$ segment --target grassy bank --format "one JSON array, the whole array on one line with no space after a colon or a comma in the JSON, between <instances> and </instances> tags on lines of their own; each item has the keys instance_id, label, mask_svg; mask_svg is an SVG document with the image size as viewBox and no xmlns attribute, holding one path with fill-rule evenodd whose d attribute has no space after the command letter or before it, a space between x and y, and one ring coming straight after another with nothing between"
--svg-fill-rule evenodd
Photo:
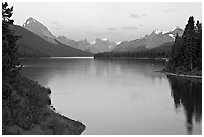
<instances>
[{"instance_id":1,"label":"grassy bank","mask_svg":"<svg viewBox=\"0 0 204 137\"><path fill-rule=\"evenodd\" d=\"M38 83L28 79L24 77L19 76L10 82L3 81L2 86L2 90L3 94L2 99L2 134L29 134L33 135L54 134L62 134L66 135L71 134L81 134L85 129L85 125L77 121L72 120L61 115L55 112L55 109L51 105L51 101L49 96L51 93L50 89L45 88L38 84Z\"/></svg>"}]
</instances>

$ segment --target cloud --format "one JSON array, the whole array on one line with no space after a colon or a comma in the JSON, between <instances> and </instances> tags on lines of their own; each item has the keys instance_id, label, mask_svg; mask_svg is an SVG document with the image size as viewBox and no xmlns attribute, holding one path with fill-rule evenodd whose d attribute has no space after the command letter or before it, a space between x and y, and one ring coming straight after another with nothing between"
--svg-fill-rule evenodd
<instances>
[{"instance_id":1,"label":"cloud","mask_svg":"<svg viewBox=\"0 0 204 137\"><path fill-rule=\"evenodd\" d=\"M164 10L162 11L166 13L174 11L174 9L165 9L167 10Z\"/></svg>"},{"instance_id":2,"label":"cloud","mask_svg":"<svg viewBox=\"0 0 204 137\"><path fill-rule=\"evenodd\" d=\"M112 35L121 35L121 33L116 31L106 31L104 32L92 32L92 35L96 36L97 35L106 36L111 34Z\"/></svg>"},{"instance_id":3,"label":"cloud","mask_svg":"<svg viewBox=\"0 0 204 137\"><path fill-rule=\"evenodd\" d=\"M115 20L114 19L110 19L107 21L111 22L115 22Z\"/></svg>"},{"instance_id":4,"label":"cloud","mask_svg":"<svg viewBox=\"0 0 204 137\"><path fill-rule=\"evenodd\" d=\"M109 27L105 29L108 29L106 30L115 31L116 29L117 28Z\"/></svg>"},{"instance_id":5,"label":"cloud","mask_svg":"<svg viewBox=\"0 0 204 137\"><path fill-rule=\"evenodd\" d=\"M130 17L136 19L142 18L146 16L146 14L144 13L140 15L136 14L130 14Z\"/></svg>"},{"instance_id":6,"label":"cloud","mask_svg":"<svg viewBox=\"0 0 204 137\"><path fill-rule=\"evenodd\" d=\"M132 26L124 26L126 27L121 27L121 29L128 30L135 30L139 28Z\"/></svg>"}]
</instances>

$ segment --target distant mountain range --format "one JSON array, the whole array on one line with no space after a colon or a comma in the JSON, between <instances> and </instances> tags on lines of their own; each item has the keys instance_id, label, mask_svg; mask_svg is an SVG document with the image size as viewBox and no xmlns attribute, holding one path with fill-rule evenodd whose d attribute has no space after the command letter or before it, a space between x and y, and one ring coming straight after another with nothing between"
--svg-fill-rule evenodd
<instances>
[{"instance_id":1,"label":"distant mountain range","mask_svg":"<svg viewBox=\"0 0 204 137\"><path fill-rule=\"evenodd\" d=\"M113 42L111 42L106 38L100 39L98 38L92 42L88 42L85 38L85 40L82 40L77 42L73 40L69 39L64 36L60 36L56 38L59 39L57 40L64 44L69 45L75 48L83 50L89 52L93 53L104 52L109 52L114 48L116 47L117 43Z\"/></svg>"},{"instance_id":2,"label":"distant mountain range","mask_svg":"<svg viewBox=\"0 0 204 137\"><path fill-rule=\"evenodd\" d=\"M61 43L74 48L82 50L93 53L103 52L107 52L112 50L117 44L115 42L111 42L104 38L105 39L100 39L98 38L92 42L89 43L86 39L78 42L74 40L68 38L62 35L57 37L52 34L45 25L44 25L35 19L31 17L29 19L28 18L24 24L23 23L23 28L24 28L30 31L44 39L49 42L55 44L57 44L56 40L60 42Z\"/></svg>"},{"instance_id":3,"label":"distant mountain range","mask_svg":"<svg viewBox=\"0 0 204 137\"><path fill-rule=\"evenodd\" d=\"M155 48L160 46L166 43L173 42L175 39L177 32L180 37L183 33L183 30L181 28L177 27L172 30L173 31L165 32L165 33L157 29L155 30L150 34L143 37L142 38L130 41L125 41L116 46L112 51L113 52L131 52L140 50L149 49Z\"/></svg>"},{"instance_id":4,"label":"distant mountain range","mask_svg":"<svg viewBox=\"0 0 204 137\"><path fill-rule=\"evenodd\" d=\"M84 50L89 51L93 53L104 52L109 52L116 47L117 43L113 42L111 42L106 38L101 39L97 38L97 39L90 43L90 45Z\"/></svg>"},{"instance_id":5,"label":"distant mountain range","mask_svg":"<svg viewBox=\"0 0 204 137\"><path fill-rule=\"evenodd\" d=\"M60 57L79 56L92 56L92 54L88 52L83 51L69 46L62 43L57 40L57 39L45 26L34 19L33 18L29 18L24 24L23 27L15 25L11 26L11 28L13 31L15 35L21 36L17 43L19 46L19 48L18 53L20 57Z\"/></svg>"},{"instance_id":6,"label":"distant mountain range","mask_svg":"<svg viewBox=\"0 0 204 137\"><path fill-rule=\"evenodd\" d=\"M175 39L177 32L180 37L183 33L183 29L176 27L172 30L168 32L162 32L161 30L155 29L152 33L141 38L129 41L124 41L120 43L111 42L106 38L96 38L93 42L89 42L85 39L80 41L76 41L68 38L62 35L57 37L51 33L47 27L35 19L31 17L25 21L22 27L13 25L14 32L18 35L22 35L22 38L18 41L19 47L19 55L23 57L29 57L36 56L34 57L49 56L91 56L96 53L105 52L132 52L142 50L150 49L160 47L166 43L172 43Z\"/></svg>"},{"instance_id":7,"label":"distant mountain range","mask_svg":"<svg viewBox=\"0 0 204 137\"><path fill-rule=\"evenodd\" d=\"M73 40L69 39L64 36L62 36L58 37L58 40L62 43L67 45L71 45L72 47L86 51L93 53L106 52L134 52L134 51L150 49L154 48L159 49L156 47L162 48L162 45L172 45L168 43L172 43L175 39L177 32L180 37L183 33L183 31L181 28L177 27L176 26L173 30L166 32L162 32L161 30L157 29L155 29L152 33L141 38L130 41L124 41L118 44L115 42L111 42L106 38L101 39L97 38L97 39L91 42L89 42L85 39L77 42Z\"/></svg>"}]
</instances>

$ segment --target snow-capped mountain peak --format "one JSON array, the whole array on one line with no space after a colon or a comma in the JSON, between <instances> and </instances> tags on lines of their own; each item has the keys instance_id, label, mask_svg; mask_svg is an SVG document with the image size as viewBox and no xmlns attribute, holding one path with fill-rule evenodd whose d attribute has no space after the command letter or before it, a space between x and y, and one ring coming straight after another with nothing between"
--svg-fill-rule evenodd
<instances>
[{"instance_id":1,"label":"snow-capped mountain peak","mask_svg":"<svg viewBox=\"0 0 204 137\"><path fill-rule=\"evenodd\" d=\"M135 51L144 50L144 48L150 49L158 47L166 43L173 43L177 34L182 37L183 31L180 27L175 27L173 31L164 31L157 29L156 29L149 34L145 35L145 36L138 39L133 40L129 41L122 42L115 47L112 51L115 52L130 52Z\"/></svg>"},{"instance_id":2,"label":"snow-capped mountain peak","mask_svg":"<svg viewBox=\"0 0 204 137\"><path fill-rule=\"evenodd\" d=\"M175 36L173 34L169 34L170 37L175 38Z\"/></svg>"},{"instance_id":3,"label":"snow-capped mountain peak","mask_svg":"<svg viewBox=\"0 0 204 137\"><path fill-rule=\"evenodd\" d=\"M103 41L107 41L109 39L105 38L100 39Z\"/></svg>"},{"instance_id":4,"label":"snow-capped mountain peak","mask_svg":"<svg viewBox=\"0 0 204 137\"><path fill-rule=\"evenodd\" d=\"M90 42L91 46L92 45L96 43L95 39L94 41Z\"/></svg>"},{"instance_id":5,"label":"snow-capped mountain peak","mask_svg":"<svg viewBox=\"0 0 204 137\"><path fill-rule=\"evenodd\" d=\"M29 17L23 25L24 26L25 26L31 23L37 22L34 18L30 17L30 19Z\"/></svg>"},{"instance_id":6,"label":"snow-capped mountain peak","mask_svg":"<svg viewBox=\"0 0 204 137\"><path fill-rule=\"evenodd\" d=\"M116 42L117 46L118 45L122 42Z\"/></svg>"},{"instance_id":7,"label":"snow-capped mountain peak","mask_svg":"<svg viewBox=\"0 0 204 137\"><path fill-rule=\"evenodd\" d=\"M182 29L178 26L174 27L171 31L173 31L177 29Z\"/></svg>"},{"instance_id":8,"label":"snow-capped mountain peak","mask_svg":"<svg viewBox=\"0 0 204 137\"><path fill-rule=\"evenodd\" d=\"M154 32L155 34L159 34L162 33L162 30L158 29L155 29Z\"/></svg>"}]
</instances>

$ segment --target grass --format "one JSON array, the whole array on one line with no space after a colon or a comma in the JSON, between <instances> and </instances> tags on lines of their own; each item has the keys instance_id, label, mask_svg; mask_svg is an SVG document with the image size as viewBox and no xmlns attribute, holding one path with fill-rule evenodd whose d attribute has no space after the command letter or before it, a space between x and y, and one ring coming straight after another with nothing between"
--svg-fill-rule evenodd
<instances>
[{"instance_id":1,"label":"grass","mask_svg":"<svg viewBox=\"0 0 204 137\"><path fill-rule=\"evenodd\" d=\"M2 90L3 94L2 99L2 133L5 134L81 134L85 130L85 126L81 123L77 121L72 120L63 116L59 114L54 111L54 107L51 107L51 100L50 98L51 90L43 87L36 82L28 79L24 77L19 76L11 82L7 82L3 81L2 86Z\"/></svg>"}]
</instances>

